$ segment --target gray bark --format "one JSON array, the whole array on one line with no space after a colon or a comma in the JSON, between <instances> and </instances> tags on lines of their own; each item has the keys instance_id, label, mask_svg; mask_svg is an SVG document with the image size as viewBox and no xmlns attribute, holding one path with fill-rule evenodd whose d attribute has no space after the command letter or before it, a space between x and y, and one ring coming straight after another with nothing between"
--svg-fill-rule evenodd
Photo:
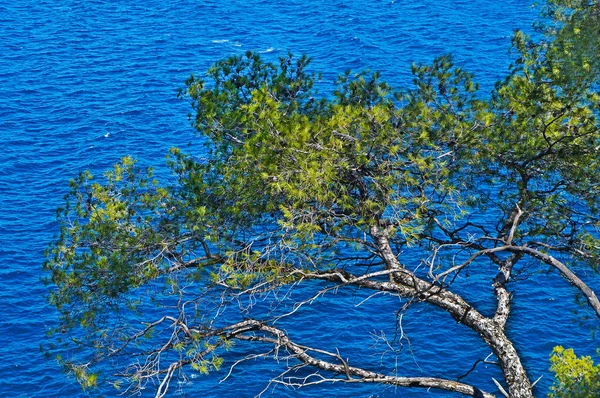
<instances>
[{"instance_id":1,"label":"gray bark","mask_svg":"<svg viewBox=\"0 0 600 398\"><path fill-rule=\"evenodd\" d=\"M400 263L392 250L385 232L380 231L379 227L371 227L371 234L376 244L379 254L389 269L398 270L391 275L391 282L399 287L405 296L411 296L432 304L447 311L457 322L462 323L478 333L491 348L498 359L511 397L516 398L533 397L531 383L514 346L504 333L504 321L502 317L500 322L485 317L466 302L459 296L441 287L421 279L411 272L405 269Z\"/></svg>"},{"instance_id":2,"label":"gray bark","mask_svg":"<svg viewBox=\"0 0 600 398\"><path fill-rule=\"evenodd\" d=\"M331 353L297 344L290 340L286 333L282 330L255 320L246 320L230 327L227 332L226 337L249 341L256 341L273 344L278 349L283 348L303 363L318 369L336 374L345 375L345 379L330 379L329 382L362 383L377 383L405 387L432 388L455 392L470 396L481 398L493 398L494 396L470 385L452 380L429 377L403 377L386 375L351 366L337 354ZM317 352L337 358L338 364L313 357L310 352ZM250 333L248 332L265 332L265 334Z\"/></svg>"}]
</instances>

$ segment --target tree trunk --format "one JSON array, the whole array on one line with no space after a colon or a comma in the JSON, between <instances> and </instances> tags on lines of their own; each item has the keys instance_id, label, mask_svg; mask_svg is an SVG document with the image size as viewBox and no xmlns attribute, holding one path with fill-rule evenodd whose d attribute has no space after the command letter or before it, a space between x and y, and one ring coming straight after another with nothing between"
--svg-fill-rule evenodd
<instances>
[{"instance_id":1,"label":"tree trunk","mask_svg":"<svg viewBox=\"0 0 600 398\"><path fill-rule=\"evenodd\" d=\"M491 348L498 359L509 391L510 397L515 398L529 398L533 396L531 383L523 366L519 356L511 341L506 337L503 326L492 319L485 317L470 305L458 295L418 277L413 273L402 266L393 252L386 235L380 231L378 227L371 227L371 234L378 248L379 254L389 270L399 270L391 275L391 283L399 286L397 290L401 295L415 297L421 300L432 304L447 311L457 322L462 323L478 333Z\"/></svg>"}]
</instances>

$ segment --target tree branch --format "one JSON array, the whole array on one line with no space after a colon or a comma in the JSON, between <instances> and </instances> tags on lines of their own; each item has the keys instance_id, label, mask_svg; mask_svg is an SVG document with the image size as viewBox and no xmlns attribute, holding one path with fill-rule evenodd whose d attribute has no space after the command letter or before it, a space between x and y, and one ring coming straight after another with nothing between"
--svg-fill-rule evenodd
<instances>
[{"instance_id":1,"label":"tree branch","mask_svg":"<svg viewBox=\"0 0 600 398\"><path fill-rule=\"evenodd\" d=\"M402 377L385 375L349 365L336 353L332 353L300 345L291 341L285 332L275 327L253 320L248 320L232 326L231 337L242 340L263 342L273 344L286 350L303 363L321 370L338 374L345 375L346 379L328 379L334 382L371 383L380 383L403 387L435 388L459 393L470 396L492 398L492 395L467 384L451 380L429 377ZM329 362L315 357L309 352L315 352L336 358L341 364ZM260 335L255 333L248 335L249 329L266 333L268 335ZM307 384L303 382L296 386L301 387ZM241 332L235 331L238 324Z\"/></svg>"},{"instance_id":2,"label":"tree branch","mask_svg":"<svg viewBox=\"0 0 600 398\"><path fill-rule=\"evenodd\" d=\"M511 252L527 254L542 261L547 264L557 269L563 277L584 294L588 303L600 319L600 302L592 289L591 289L575 274L564 264L555 258L536 249L526 246L507 246L506 250Z\"/></svg>"}]
</instances>

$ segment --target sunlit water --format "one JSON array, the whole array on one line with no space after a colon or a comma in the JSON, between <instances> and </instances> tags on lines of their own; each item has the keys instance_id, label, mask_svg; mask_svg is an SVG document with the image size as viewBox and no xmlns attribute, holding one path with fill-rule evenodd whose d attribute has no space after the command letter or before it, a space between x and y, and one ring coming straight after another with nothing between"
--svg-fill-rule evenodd
<instances>
[{"instance_id":1,"label":"sunlit water","mask_svg":"<svg viewBox=\"0 0 600 398\"><path fill-rule=\"evenodd\" d=\"M58 229L53 217L70 180L79 170L101 171L127 153L136 156L141 163L163 168L165 151L173 145L185 146L196 140L187 120L188 104L176 99L176 93L190 73L202 74L215 60L252 49L273 60L289 51L313 56L312 69L323 72L322 91L327 92L336 75L348 69L370 68L381 71L383 78L397 87L410 85L410 63L425 62L442 53L453 53L458 64L473 72L486 93L509 67L508 49L513 28L528 28L536 14L526 1L437 0L371 1L248 0L244 1L98 1L33 1L17 0L0 4L0 172L0 284L0 355L0 395L15 397L59 397L84 395L72 379L64 376L55 361L45 359L39 349L48 328L55 325L56 313L45 302L46 289L40 281L44 250ZM548 356L554 344L574 346L580 354L592 354L597 344L586 325L579 327L575 324L585 309L576 317L571 312L572 302L566 299L573 290L553 274L537 275L519 282L510 334L522 352L532 378L543 376L538 394L543 396L550 383ZM486 357L490 350L473 335L444 315L420 306L403 320L404 331L410 339L399 357L400 370L415 375L460 376L477 359ZM393 358L367 355L369 341L355 341L356 335L393 331L398 299L371 300L357 308L343 306L344 296L332 296L303 313L303 323L284 326L303 341L332 338L343 342L340 348L366 365L390 371L396 364L383 362ZM174 388L173 395L220 397L252 397L264 388L268 379L283 370L275 363L263 360L240 366L227 383L217 384L223 374L193 379ZM278 387L272 396L445 396L449 394L384 388L335 385L293 391ZM467 380L494 392L491 376L500 377L497 369L481 365ZM491 290L482 295L464 280L464 295L476 304L491 309ZM322 324L322 330L310 332L303 325ZM360 292L347 300L357 303L364 299ZM101 386L106 395L117 395L109 386Z\"/></svg>"}]
</instances>

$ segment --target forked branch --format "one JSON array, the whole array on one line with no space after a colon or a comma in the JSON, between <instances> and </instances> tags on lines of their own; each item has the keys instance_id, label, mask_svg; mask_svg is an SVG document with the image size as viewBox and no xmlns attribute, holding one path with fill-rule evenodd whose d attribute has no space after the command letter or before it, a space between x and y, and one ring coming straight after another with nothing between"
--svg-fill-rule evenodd
<instances>
[{"instance_id":1,"label":"forked branch","mask_svg":"<svg viewBox=\"0 0 600 398\"><path fill-rule=\"evenodd\" d=\"M252 341L271 344L275 345L275 352L282 348L305 365L310 366L322 371L330 372L336 375L341 375L341 378L319 378L319 382L370 383L386 384L401 387L435 388L460 393L468 396L492 398L491 394L484 392L473 386L452 380L430 377L403 377L386 375L349 365L347 360L343 360L339 354L297 344L291 340L283 330L256 320L246 320L227 328L226 338L233 338L246 341ZM310 378L304 378L299 381L281 384L293 384L296 388L311 384ZM313 354L320 354L320 357L331 357L334 362L318 358Z\"/></svg>"}]
</instances>

